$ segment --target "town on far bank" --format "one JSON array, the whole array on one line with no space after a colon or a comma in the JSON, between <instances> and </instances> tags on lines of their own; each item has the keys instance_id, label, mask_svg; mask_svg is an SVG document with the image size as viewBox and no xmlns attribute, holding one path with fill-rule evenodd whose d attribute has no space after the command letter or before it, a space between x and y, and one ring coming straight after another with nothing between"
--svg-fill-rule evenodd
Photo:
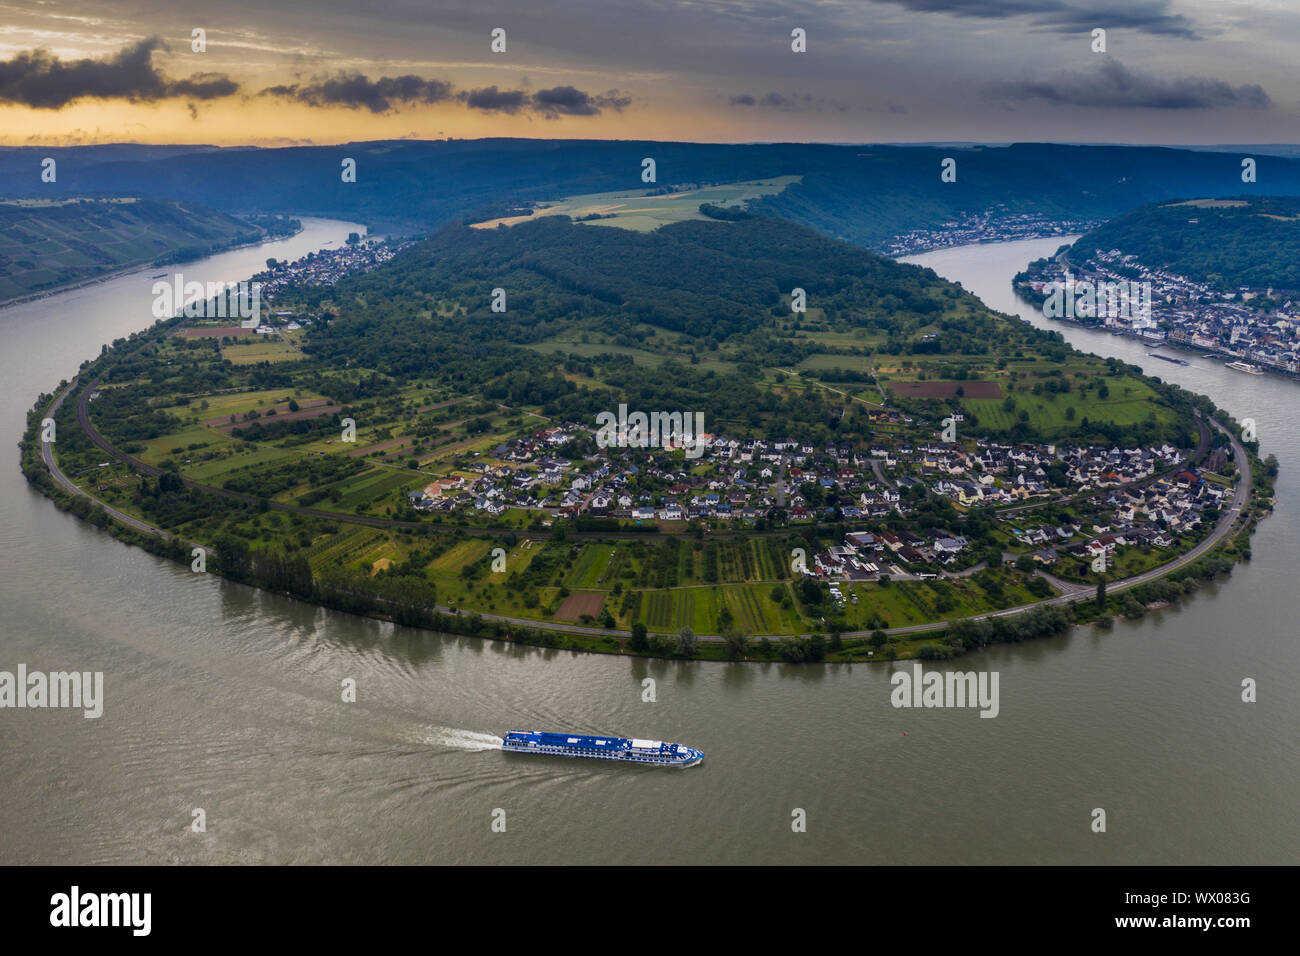
<instances>
[{"instance_id":1,"label":"town on far bank","mask_svg":"<svg viewBox=\"0 0 1300 956\"><path fill-rule=\"evenodd\" d=\"M1018 292L1033 301L1044 302L1055 292L1144 285L1146 302L1142 310L1102 308L1100 300L1085 314L1079 311L1053 317L1136 337L1150 346L1173 346L1169 354L1154 353L1157 357L1186 364L1178 352L1187 350L1224 358L1229 368L1252 374L1268 372L1290 376L1300 375L1300 282L1292 259L1287 259L1275 246L1297 243L1295 222L1300 202L1291 197L1270 197L1260 200L1194 200L1143 208L1098 229L1071 246L1062 246L1054 255L1031 262L1013 281ZM1252 231L1227 233L1228 223L1248 222L1253 219L1265 220ZM1231 235L1231 250L1215 246L1217 235L1226 242ZM1174 264L1153 265L1156 257Z\"/></svg>"}]
</instances>

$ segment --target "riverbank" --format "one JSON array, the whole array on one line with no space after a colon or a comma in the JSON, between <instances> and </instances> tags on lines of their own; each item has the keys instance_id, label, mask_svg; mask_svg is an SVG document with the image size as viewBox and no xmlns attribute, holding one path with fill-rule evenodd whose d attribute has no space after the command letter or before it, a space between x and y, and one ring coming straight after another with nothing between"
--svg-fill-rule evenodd
<instances>
[{"instance_id":1,"label":"riverbank","mask_svg":"<svg viewBox=\"0 0 1300 956\"><path fill-rule=\"evenodd\" d=\"M42 300L74 291L93 287L121 278L156 268L168 268L210 258L221 254L289 239L302 233L305 228L300 220L297 228L283 235L270 236L263 231L262 235L233 243L218 249L211 249L179 261L157 261L136 264L70 283L66 283L34 293L0 300L0 309Z\"/></svg>"},{"instance_id":2,"label":"riverbank","mask_svg":"<svg viewBox=\"0 0 1300 956\"><path fill-rule=\"evenodd\" d=\"M225 572L212 545L188 542L116 509L75 485L60 469L51 444L39 441L40 423L56 414L78 385L76 379L30 417L24 444L23 470L27 478L61 506L130 543L182 564L189 564L197 549L216 559L213 570L241 583L262 587L329 608L444 632L580 651L682 659L812 662L946 659L991 643L1013 642L1059 633L1072 625L1110 626L1109 596L1134 591L1121 601L1125 617L1141 617L1148 604L1170 604L1190 588L1184 582L1209 579L1227 572L1235 560L1249 559L1249 549L1238 546L1240 534L1252 532L1259 514L1247 510L1258 492L1271 502L1271 486L1256 488L1253 479L1261 465L1231 432L1214 420L1210 423L1230 440L1240 471L1231 506L1221 514L1213 530L1191 550L1141 574L1107 583L1091 603L1073 590L1043 600L974 616L900 627L797 635L751 635L693 634L690 640L676 636L535 620L435 604L394 606L392 601L350 588L326 587L311 577L287 591L280 584L283 576L278 564L273 573L252 563L235 573ZM90 426L85 404L92 386L86 385L78 405L78 424L106 451L147 472L158 473L114 449ZM1222 543L1232 558L1225 562L1210 554ZM335 512L328 516L343 522L358 517ZM287 511L297 510L280 502L261 501ZM213 493L219 492L186 480L186 484Z\"/></svg>"}]
</instances>

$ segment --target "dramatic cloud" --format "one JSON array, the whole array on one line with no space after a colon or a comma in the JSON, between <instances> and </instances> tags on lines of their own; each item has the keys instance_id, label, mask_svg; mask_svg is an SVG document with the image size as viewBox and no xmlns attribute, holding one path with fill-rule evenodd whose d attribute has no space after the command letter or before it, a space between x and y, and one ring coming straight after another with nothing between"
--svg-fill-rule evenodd
<instances>
[{"instance_id":1,"label":"dramatic cloud","mask_svg":"<svg viewBox=\"0 0 1300 956\"><path fill-rule=\"evenodd\" d=\"M1191 21L1184 15L1167 13L1171 0L1113 0L1109 3L1087 2L1068 2L1064 0L875 0L917 12L940 13L956 16L999 20L1025 16L1035 26L1065 33L1082 31L1087 32L1095 28L1130 29L1146 33L1192 39L1199 38Z\"/></svg>"},{"instance_id":2,"label":"dramatic cloud","mask_svg":"<svg viewBox=\"0 0 1300 956\"><path fill-rule=\"evenodd\" d=\"M183 80L175 81L168 86L172 95L190 97L201 100L209 100L232 95L238 91L239 85L222 74L200 73Z\"/></svg>"},{"instance_id":3,"label":"dramatic cloud","mask_svg":"<svg viewBox=\"0 0 1300 956\"><path fill-rule=\"evenodd\" d=\"M292 84L271 87L262 91L262 95L292 98L311 106L340 106L352 109L366 108L373 113L384 113L394 108L394 103L436 103L452 98L454 91L451 84L440 80L428 80L411 74L374 80L360 73L342 73L334 77L315 79L307 85Z\"/></svg>"},{"instance_id":4,"label":"dramatic cloud","mask_svg":"<svg viewBox=\"0 0 1300 956\"><path fill-rule=\"evenodd\" d=\"M1233 86L1225 81L1211 78L1183 77L1165 79L1129 71L1118 60L1106 60L1098 70L1085 74L1067 74L1052 79L1015 81L993 85L988 91L995 96L1009 100L1043 100L1054 104L1119 109L1135 108L1178 109L1238 108L1263 109L1271 105L1269 95L1257 84Z\"/></svg>"},{"instance_id":5,"label":"dramatic cloud","mask_svg":"<svg viewBox=\"0 0 1300 956\"><path fill-rule=\"evenodd\" d=\"M152 37L126 47L107 59L62 60L45 50L20 53L9 60L0 62L0 102L16 103L35 108L56 110L83 98L155 101L170 98L191 98L207 100L231 95L239 89L238 84L221 74L202 73L177 81L169 81L152 63L154 51L167 48L160 37Z\"/></svg>"},{"instance_id":6,"label":"dramatic cloud","mask_svg":"<svg viewBox=\"0 0 1300 956\"><path fill-rule=\"evenodd\" d=\"M340 106L353 109L364 108L378 114L395 110L397 105L422 104L457 101L472 109L513 114L527 108L551 119L563 116L596 116L608 108L619 112L632 101L613 89L604 94L594 95L570 86L561 86L530 93L523 90L501 90L495 85L479 89L457 91L451 82L424 79L413 75L373 79L359 73L348 73L329 78L314 78L310 83L274 86L261 90L261 95L294 99L313 107Z\"/></svg>"},{"instance_id":7,"label":"dramatic cloud","mask_svg":"<svg viewBox=\"0 0 1300 956\"><path fill-rule=\"evenodd\" d=\"M620 96L617 90L609 90L606 94L594 96L570 86L561 86L538 91L532 95L532 107L547 118L554 119L561 115L588 116L598 115L606 108L620 111L631 103L630 97Z\"/></svg>"},{"instance_id":8,"label":"dramatic cloud","mask_svg":"<svg viewBox=\"0 0 1300 956\"><path fill-rule=\"evenodd\" d=\"M527 103L528 95L525 91L515 90L501 91L494 85L486 88L461 93L460 97L470 108L488 111L500 111L508 113L515 113Z\"/></svg>"}]
</instances>

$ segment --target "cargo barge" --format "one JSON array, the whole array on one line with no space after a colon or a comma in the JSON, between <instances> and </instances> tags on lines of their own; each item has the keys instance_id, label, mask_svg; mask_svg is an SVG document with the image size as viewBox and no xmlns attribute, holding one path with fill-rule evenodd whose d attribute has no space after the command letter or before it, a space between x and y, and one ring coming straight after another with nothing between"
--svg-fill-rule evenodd
<instances>
[{"instance_id":1,"label":"cargo barge","mask_svg":"<svg viewBox=\"0 0 1300 956\"><path fill-rule=\"evenodd\" d=\"M1147 355L1159 359L1184 366L1188 366L1190 363L1182 359L1161 354L1156 352L1148 352Z\"/></svg>"}]
</instances>

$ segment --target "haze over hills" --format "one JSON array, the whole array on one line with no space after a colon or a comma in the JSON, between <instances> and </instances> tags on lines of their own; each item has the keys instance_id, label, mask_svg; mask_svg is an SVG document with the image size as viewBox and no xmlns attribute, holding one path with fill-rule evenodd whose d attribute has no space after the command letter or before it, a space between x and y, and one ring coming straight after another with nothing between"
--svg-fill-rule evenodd
<instances>
[{"instance_id":1,"label":"haze over hills","mask_svg":"<svg viewBox=\"0 0 1300 956\"><path fill-rule=\"evenodd\" d=\"M0 150L0 176L11 196L134 195L199 201L228 212L267 211L354 219L381 231L422 235L461 217L496 214L512 205L605 191L800 175L803 181L754 204L754 210L780 216L868 248L879 249L897 235L992 209L1073 219L1106 219L1139 205L1180 196L1228 196L1255 189L1275 195L1300 195L1300 159L1257 155L1257 185L1241 182L1241 157L1232 152L1146 147L1015 144L1007 147L839 146L808 144L726 145L633 141L486 139L441 141L389 141L270 149L113 146ZM57 183L40 182L39 158L48 155L60 161ZM956 182L940 182L940 162L950 155L958 162ZM344 184L339 173L345 156L357 160L357 182ZM643 158L656 159L656 183L641 182Z\"/></svg>"}]
</instances>

